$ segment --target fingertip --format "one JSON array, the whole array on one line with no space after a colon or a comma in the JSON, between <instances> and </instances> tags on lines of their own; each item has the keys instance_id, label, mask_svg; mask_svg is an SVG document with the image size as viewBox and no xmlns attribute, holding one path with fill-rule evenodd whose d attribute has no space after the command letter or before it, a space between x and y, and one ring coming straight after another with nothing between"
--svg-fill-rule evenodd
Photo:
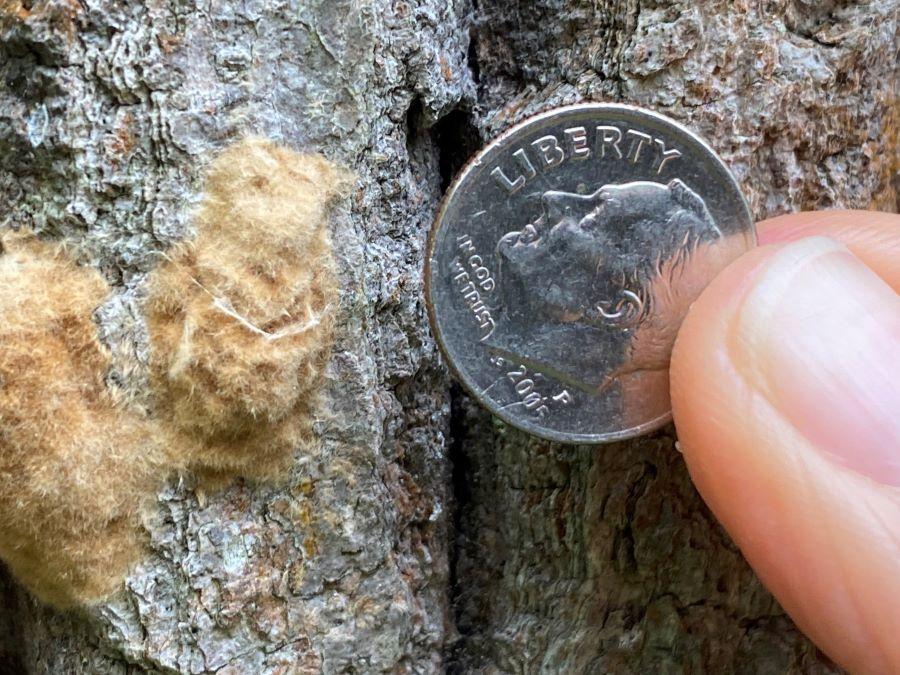
<instances>
[{"instance_id":1,"label":"fingertip","mask_svg":"<svg viewBox=\"0 0 900 675\"><path fill-rule=\"evenodd\" d=\"M765 220L757 224L759 242L763 245L789 242L811 236L827 236L841 242L858 258L867 265L897 292L900 292L900 215L891 213L859 210L832 210L794 213Z\"/></svg>"},{"instance_id":2,"label":"fingertip","mask_svg":"<svg viewBox=\"0 0 900 675\"><path fill-rule=\"evenodd\" d=\"M671 373L673 415L686 462L697 488L759 575L802 629L840 664L858 672L886 672L900 667L900 650L892 637L900 631L900 582L896 573L900 542L893 533L900 527L900 492L878 479L892 480L891 410L900 411L900 391L891 383L900 380L887 364L882 374L873 369L872 351L889 361L899 333L892 322L900 313L889 290L838 244L822 239L807 239L795 243L761 247L745 255L716 278L692 306L673 349ZM827 398L847 390L848 404L865 398L870 379L879 393L865 402L861 416L841 410L841 401ZM815 350L820 340L824 357L834 351L838 364L816 362L803 373L804 350ZM883 445L835 458L829 452L846 452L854 437ZM832 439L816 434L816 430L837 424L836 447L827 447ZM823 423L810 426L801 414L818 409ZM816 372L837 373L832 381L817 379ZM798 313L781 314L796 299ZM834 340L834 336L847 338L847 349ZM868 437L873 424L887 424ZM865 376L848 376L869 367Z\"/></svg>"},{"instance_id":3,"label":"fingertip","mask_svg":"<svg viewBox=\"0 0 900 675\"><path fill-rule=\"evenodd\" d=\"M702 421L708 413L712 403L705 398L719 394L718 387L709 387L710 379L731 368L727 345L732 318L738 310L741 299L752 289L759 271L774 252L773 247L759 247L746 253L715 278L691 307L680 329L674 345L670 367L670 387L672 395L673 416L681 422L681 427L687 433L697 433L703 429Z\"/></svg>"}]
</instances>

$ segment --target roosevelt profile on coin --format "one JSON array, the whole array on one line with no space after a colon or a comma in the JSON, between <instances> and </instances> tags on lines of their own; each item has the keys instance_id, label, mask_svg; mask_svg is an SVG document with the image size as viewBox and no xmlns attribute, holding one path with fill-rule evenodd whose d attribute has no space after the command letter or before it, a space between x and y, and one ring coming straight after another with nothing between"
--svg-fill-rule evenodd
<instances>
[{"instance_id":1,"label":"roosevelt profile on coin","mask_svg":"<svg viewBox=\"0 0 900 675\"><path fill-rule=\"evenodd\" d=\"M492 141L465 166L448 191L430 235L425 267L426 305L434 334L448 364L470 393L504 421L539 436L564 442L597 443L630 437L660 427L670 419L668 368L673 343L689 306L720 270L757 243L749 209L730 171L705 142L683 126L656 113L625 105L585 103L552 110L529 118Z\"/></svg>"},{"instance_id":2,"label":"roosevelt profile on coin","mask_svg":"<svg viewBox=\"0 0 900 675\"><path fill-rule=\"evenodd\" d=\"M677 290L690 266L691 258L703 244L719 240L723 236L702 199L677 178L665 185L647 180L605 185L588 195L549 190L541 196L542 211L534 221L504 235L496 246L502 318L486 344L511 359L527 363L545 373L551 373L589 394L602 392L620 377L640 370L657 371L666 369L675 335L691 299ZM604 367L612 342L628 351L627 368L608 372Z\"/></svg>"}]
</instances>

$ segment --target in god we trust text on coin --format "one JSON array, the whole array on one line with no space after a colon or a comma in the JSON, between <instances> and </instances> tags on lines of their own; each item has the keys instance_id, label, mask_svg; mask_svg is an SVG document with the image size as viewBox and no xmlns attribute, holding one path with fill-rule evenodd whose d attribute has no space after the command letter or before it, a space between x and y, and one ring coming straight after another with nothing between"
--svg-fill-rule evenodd
<instances>
[{"instance_id":1,"label":"in god we trust text on coin","mask_svg":"<svg viewBox=\"0 0 900 675\"><path fill-rule=\"evenodd\" d=\"M703 141L680 125L657 114L628 106L609 104L584 104L554 110L531 118L490 143L463 170L449 190L432 231L426 261L426 298L432 328L445 357L466 388L482 403L508 423L545 438L566 442L595 443L630 437L656 428L669 421L668 364L674 337L691 302L723 267L755 244L755 229L739 188L723 163Z\"/></svg>"}]
</instances>

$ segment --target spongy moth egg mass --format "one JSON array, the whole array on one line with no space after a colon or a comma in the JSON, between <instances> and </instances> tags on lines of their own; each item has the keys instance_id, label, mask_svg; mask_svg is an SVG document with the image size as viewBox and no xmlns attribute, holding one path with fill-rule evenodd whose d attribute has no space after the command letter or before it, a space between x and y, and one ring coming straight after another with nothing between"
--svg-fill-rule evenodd
<instances>
[{"instance_id":1,"label":"spongy moth egg mass","mask_svg":"<svg viewBox=\"0 0 900 675\"><path fill-rule=\"evenodd\" d=\"M346 174L319 155L302 155L261 139L246 139L226 149L209 165L193 238L165 253L148 278L144 308L150 345L149 379L154 401L149 417L106 387L112 359L99 340L93 314L111 291L97 272L75 265L63 248L9 233L0 238L0 451L0 555L14 576L39 598L60 608L91 603L114 591L143 550L140 516L172 470L191 468L221 483L237 476L267 479L285 470L294 451L310 438L313 403L330 350L338 297L328 227L329 210L348 182Z\"/></svg>"},{"instance_id":2,"label":"spongy moth egg mass","mask_svg":"<svg viewBox=\"0 0 900 675\"><path fill-rule=\"evenodd\" d=\"M109 292L98 273L76 266L59 248L23 237L6 235L0 260L0 416L0 554L13 574L41 599L61 607L90 602L112 591L141 552L138 514L155 483L156 438L142 418L118 407L103 382L111 360L98 339L91 314Z\"/></svg>"},{"instance_id":3,"label":"spongy moth egg mass","mask_svg":"<svg viewBox=\"0 0 900 675\"><path fill-rule=\"evenodd\" d=\"M151 346L151 379L160 411L189 438L191 465L252 475L271 473L282 467L308 426L307 411L330 349L337 295L327 215L346 182L345 174L319 155L303 155L261 139L247 139L225 150L208 168L203 199L194 220L197 236L168 253L166 259L150 276L146 310Z\"/></svg>"}]
</instances>

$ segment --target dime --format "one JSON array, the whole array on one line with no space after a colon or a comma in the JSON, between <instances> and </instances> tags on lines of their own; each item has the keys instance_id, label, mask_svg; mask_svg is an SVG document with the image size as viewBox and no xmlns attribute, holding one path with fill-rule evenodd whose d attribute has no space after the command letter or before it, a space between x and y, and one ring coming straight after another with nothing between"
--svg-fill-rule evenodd
<instances>
[{"instance_id":1,"label":"dime","mask_svg":"<svg viewBox=\"0 0 900 675\"><path fill-rule=\"evenodd\" d=\"M430 236L425 270L426 298L432 330L449 365L472 395L507 423L546 439L576 443L599 443L635 436L659 427L670 420L668 368L674 338L690 304L721 269L757 242L752 218L734 178L709 146L686 128L658 114L626 105L582 104L540 113L495 139L467 164L447 193Z\"/></svg>"}]
</instances>

